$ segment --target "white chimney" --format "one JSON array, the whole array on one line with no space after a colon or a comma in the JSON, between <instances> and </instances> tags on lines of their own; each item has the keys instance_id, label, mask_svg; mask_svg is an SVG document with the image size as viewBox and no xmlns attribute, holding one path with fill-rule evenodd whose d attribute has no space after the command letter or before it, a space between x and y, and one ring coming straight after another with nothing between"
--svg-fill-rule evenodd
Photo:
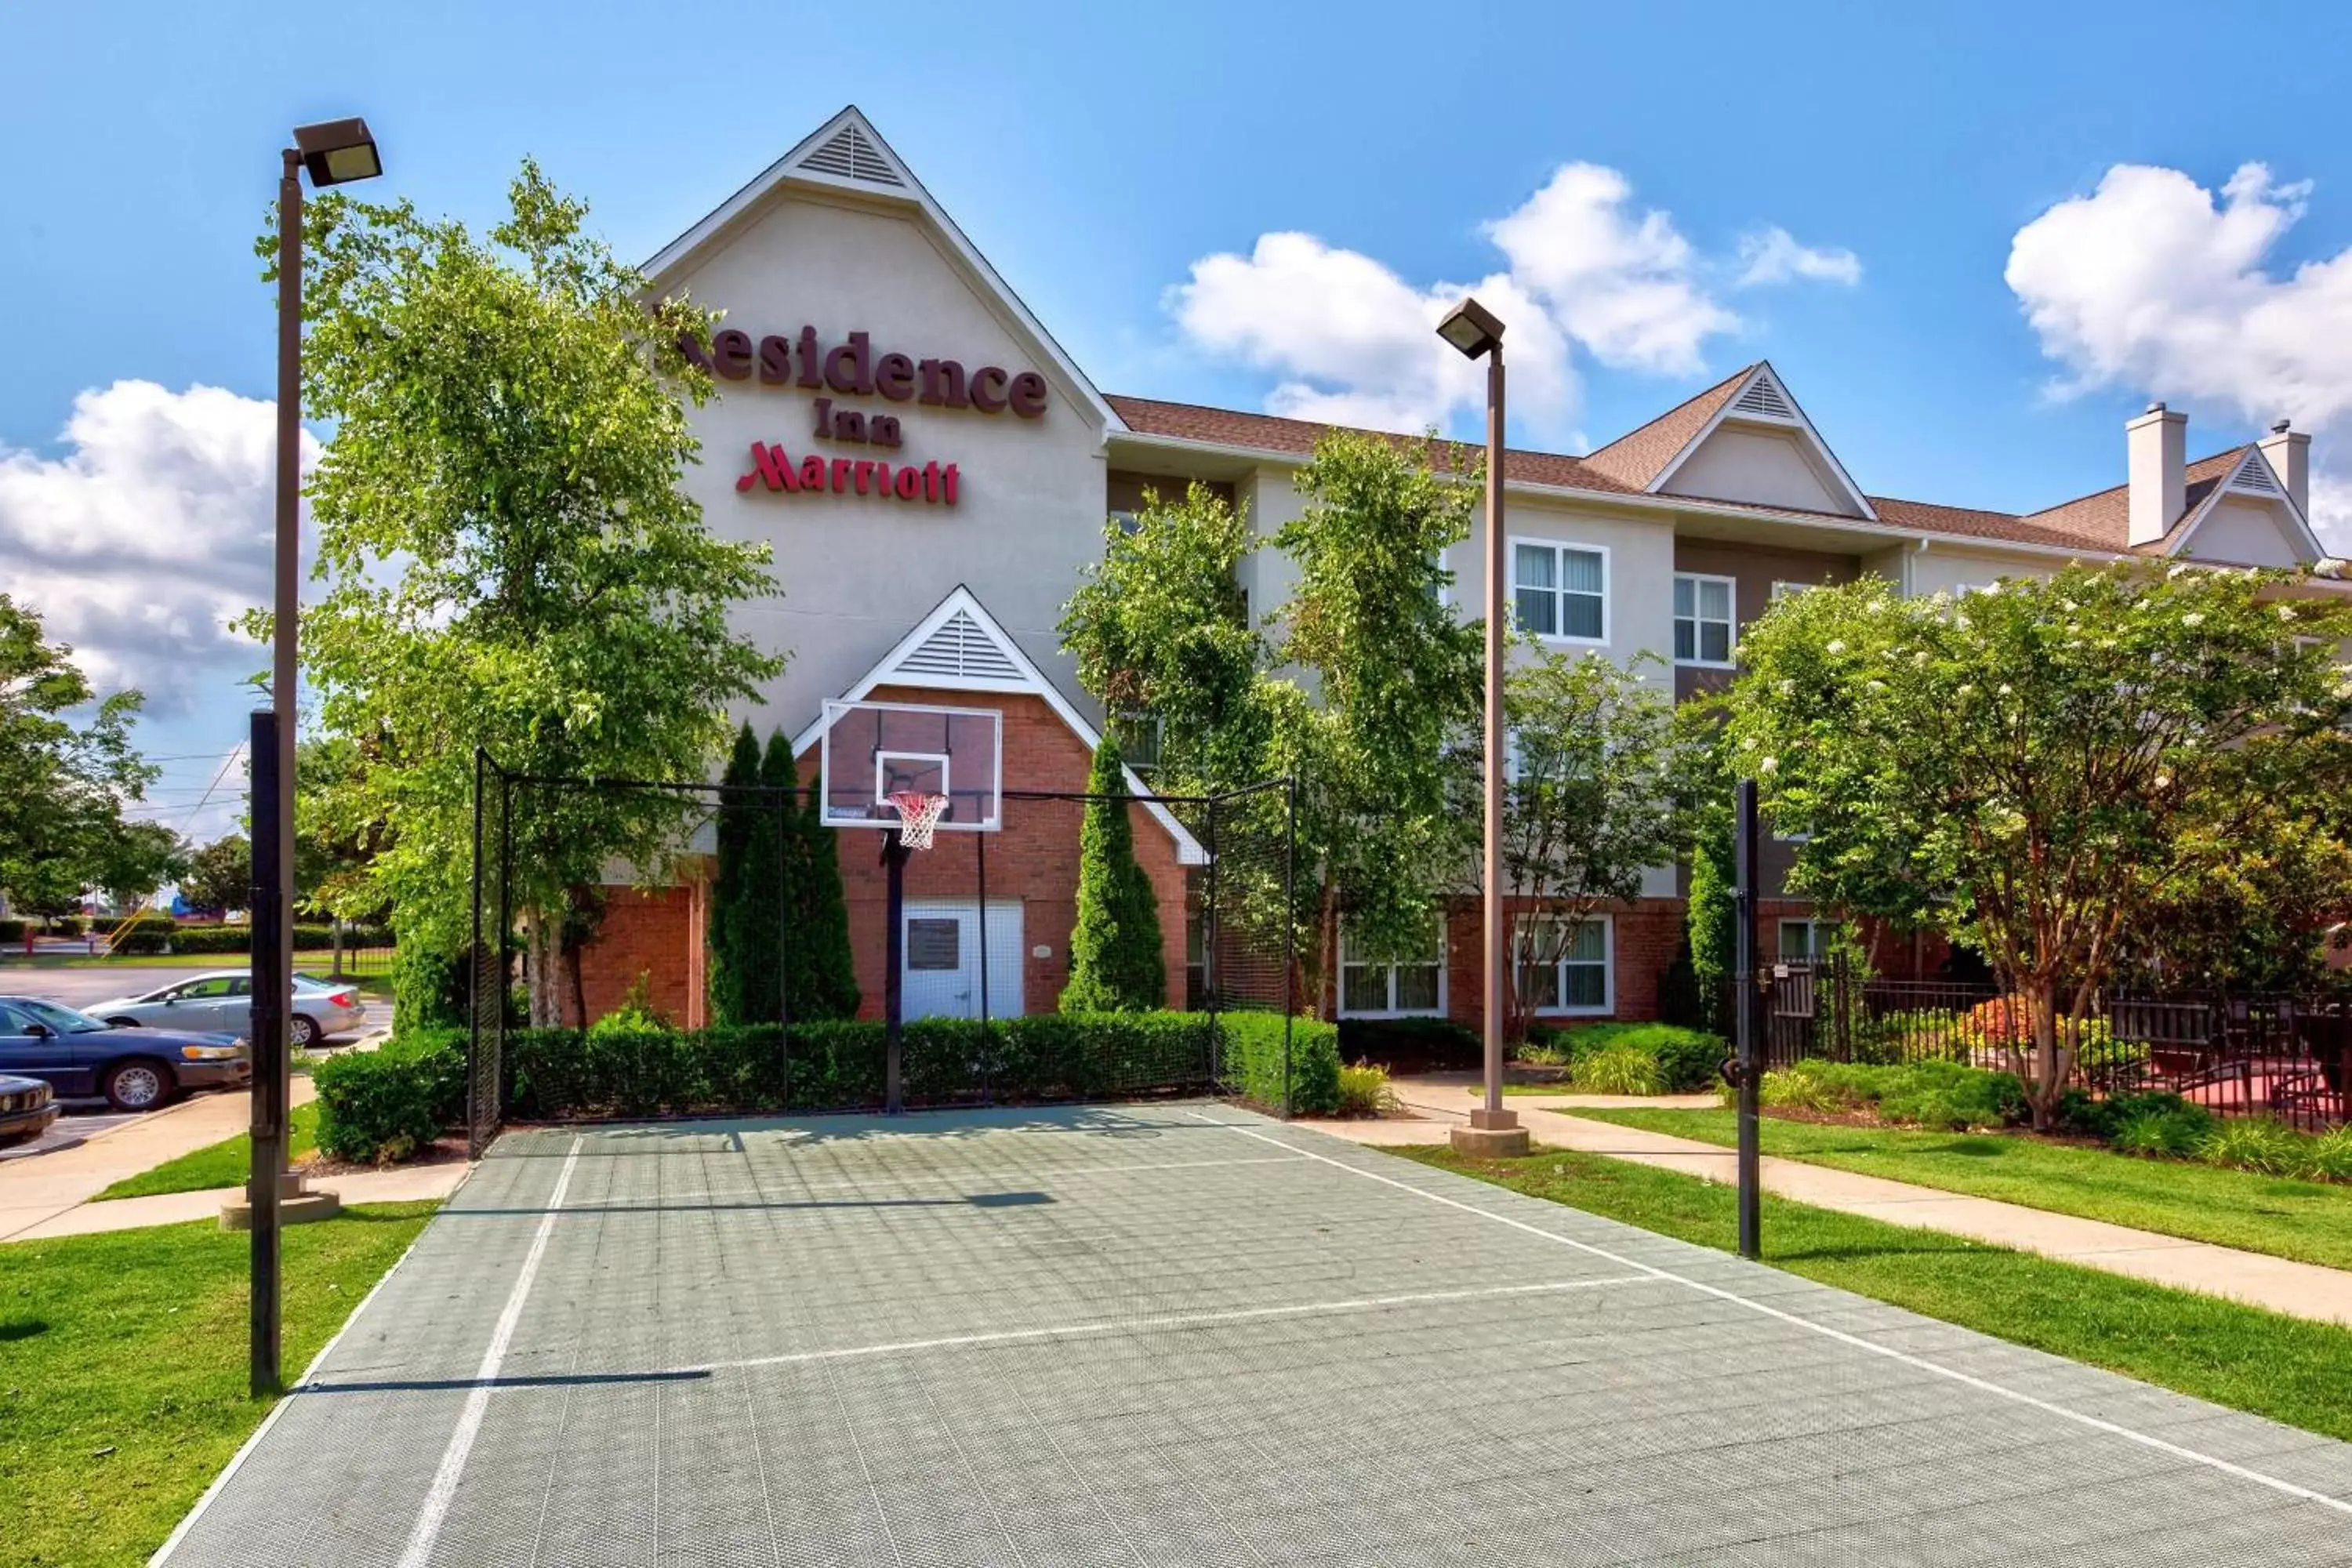
<instances>
[{"instance_id":1,"label":"white chimney","mask_svg":"<svg viewBox=\"0 0 2352 1568\"><path fill-rule=\"evenodd\" d=\"M2129 544L2137 546L2160 542L2185 510L2185 415L2168 411L2160 401L2127 424Z\"/></svg>"},{"instance_id":2,"label":"white chimney","mask_svg":"<svg viewBox=\"0 0 2352 1568\"><path fill-rule=\"evenodd\" d=\"M2264 457L2300 512L2309 515L2308 451L2311 438L2307 434L2292 431L2289 421L2282 418L2272 426L2271 433L2259 443Z\"/></svg>"}]
</instances>

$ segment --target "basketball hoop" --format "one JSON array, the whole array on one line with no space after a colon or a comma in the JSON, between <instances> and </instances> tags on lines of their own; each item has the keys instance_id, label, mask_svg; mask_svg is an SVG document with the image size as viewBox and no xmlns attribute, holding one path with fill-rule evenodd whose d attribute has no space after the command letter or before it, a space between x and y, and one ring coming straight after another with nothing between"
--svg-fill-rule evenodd
<instances>
[{"instance_id":1,"label":"basketball hoop","mask_svg":"<svg viewBox=\"0 0 2352 1568\"><path fill-rule=\"evenodd\" d=\"M926 850L931 847L934 827L950 802L949 795L918 791L897 791L887 797L898 812L898 835L900 843L910 850Z\"/></svg>"}]
</instances>

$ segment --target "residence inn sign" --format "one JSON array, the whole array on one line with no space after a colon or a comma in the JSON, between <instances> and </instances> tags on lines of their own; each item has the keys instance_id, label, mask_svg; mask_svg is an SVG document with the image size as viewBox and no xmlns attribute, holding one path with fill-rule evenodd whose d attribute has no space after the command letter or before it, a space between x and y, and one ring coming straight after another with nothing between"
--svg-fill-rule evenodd
<instances>
[{"instance_id":1,"label":"residence inn sign","mask_svg":"<svg viewBox=\"0 0 2352 1568\"><path fill-rule=\"evenodd\" d=\"M815 391L810 440L898 450L905 442L901 417L887 409L836 405L835 397L879 398L885 402L1041 420L1048 406L1047 381L1034 370L1010 372L990 363L971 371L958 359L874 351L869 332L853 330L839 342L826 347L814 325L803 325L795 339L771 333L755 340L744 331L726 328L713 334L708 354L691 335L680 335L679 347L688 359L720 379ZM850 494L953 506L958 499L960 470L957 462L895 463L887 458L807 453L795 463L784 443L755 439L751 445L751 468L735 481L739 493L763 485L769 491Z\"/></svg>"}]
</instances>

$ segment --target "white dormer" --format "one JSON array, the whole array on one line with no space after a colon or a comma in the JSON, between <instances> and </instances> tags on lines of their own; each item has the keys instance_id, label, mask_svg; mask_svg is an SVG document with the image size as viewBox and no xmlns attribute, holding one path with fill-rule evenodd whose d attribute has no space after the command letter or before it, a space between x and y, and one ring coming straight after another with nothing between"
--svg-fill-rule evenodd
<instances>
[{"instance_id":1,"label":"white dormer","mask_svg":"<svg viewBox=\"0 0 2352 1568\"><path fill-rule=\"evenodd\" d=\"M1759 363L1648 486L1652 492L1838 515L1874 519L1874 511L1769 363Z\"/></svg>"}]
</instances>

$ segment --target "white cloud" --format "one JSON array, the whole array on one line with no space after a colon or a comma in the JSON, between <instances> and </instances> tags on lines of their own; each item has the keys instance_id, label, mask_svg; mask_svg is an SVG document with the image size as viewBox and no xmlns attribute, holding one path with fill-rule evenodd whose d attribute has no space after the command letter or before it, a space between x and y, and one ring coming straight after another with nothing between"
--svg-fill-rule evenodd
<instances>
[{"instance_id":1,"label":"white cloud","mask_svg":"<svg viewBox=\"0 0 2352 1568\"><path fill-rule=\"evenodd\" d=\"M2285 416L2315 436L2315 456L2328 472L2314 474L2314 513L2338 531L2352 524L2352 476L2327 439L2352 417L2352 247L2275 275L2265 264L2282 237L2303 217L2313 188L2309 182L2278 183L2264 164L2249 162L2213 193L2178 169L2115 165L2091 195L2060 202L2015 235L2005 275L2047 355L2066 369L2060 395L2116 385L2193 406L2202 404L2253 422Z\"/></svg>"},{"instance_id":2,"label":"white cloud","mask_svg":"<svg viewBox=\"0 0 2352 1568\"><path fill-rule=\"evenodd\" d=\"M1475 294L1507 323L1514 416L1548 440L1568 440L1581 403L1576 349L1605 366L1682 376L1704 369L1706 340L1740 330L1740 318L1715 297L1712 283L1726 268L1700 255L1662 210L1637 210L1627 178L1606 166L1565 163L1517 209L1481 228L1502 253L1507 268L1474 284L1414 284L1378 259L1295 231L1263 234L1247 255L1218 252L1192 263L1190 280L1170 289L1167 303L1184 336L1202 350L1278 376L1265 406L1280 415L1412 431L1484 406L1484 371L1434 338L1433 326L1465 293ZM1773 228L1787 254L1775 256L1780 273L1742 281L1822 279L1853 282L1860 268L1848 252L1810 250Z\"/></svg>"},{"instance_id":3,"label":"white cloud","mask_svg":"<svg viewBox=\"0 0 2352 1568\"><path fill-rule=\"evenodd\" d=\"M1858 284L1862 269L1859 258L1852 250L1840 247L1818 248L1801 245L1784 228L1777 226L1743 237L1738 247L1742 268L1737 282L1740 288L1775 284L1800 279L1830 282L1849 286Z\"/></svg>"},{"instance_id":4,"label":"white cloud","mask_svg":"<svg viewBox=\"0 0 2352 1568\"><path fill-rule=\"evenodd\" d=\"M177 394L147 381L124 381L78 395L58 458L0 447L0 552L7 591L42 614L47 637L73 644L77 658L102 691L137 686L159 717L183 712L223 692L267 661L262 649L227 628L229 619L268 597L275 442L274 405L201 384ZM316 458L317 443L305 432L305 468Z\"/></svg>"}]
</instances>

